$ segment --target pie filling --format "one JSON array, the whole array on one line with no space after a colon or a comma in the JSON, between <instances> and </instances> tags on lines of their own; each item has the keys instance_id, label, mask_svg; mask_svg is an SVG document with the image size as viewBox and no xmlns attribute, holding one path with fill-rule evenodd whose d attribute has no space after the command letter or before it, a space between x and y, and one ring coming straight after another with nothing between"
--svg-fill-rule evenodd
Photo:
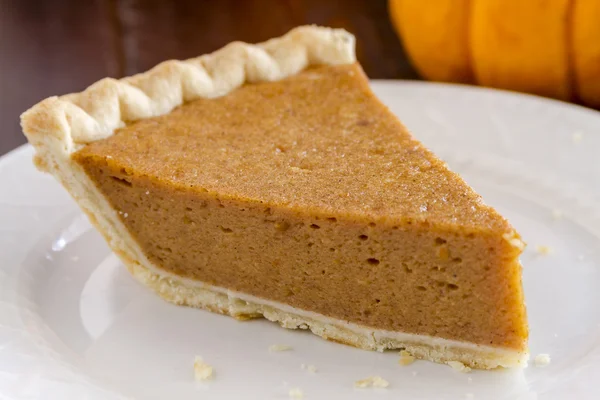
<instances>
[{"instance_id":1,"label":"pie filling","mask_svg":"<svg viewBox=\"0 0 600 400\"><path fill-rule=\"evenodd\" d=\"M283 81L248 84L223 97L190 101L166 115L131 123L108 138L88 144L72 156L120 216L122 222L149 260L168 274L378 330L428 336L518 351L526 350L527 328L521 283L520 249L507 239L515 236L512 227L430 152L423 148L373 95L359 65L314 67Z\"/></svg>"}]
</instances>

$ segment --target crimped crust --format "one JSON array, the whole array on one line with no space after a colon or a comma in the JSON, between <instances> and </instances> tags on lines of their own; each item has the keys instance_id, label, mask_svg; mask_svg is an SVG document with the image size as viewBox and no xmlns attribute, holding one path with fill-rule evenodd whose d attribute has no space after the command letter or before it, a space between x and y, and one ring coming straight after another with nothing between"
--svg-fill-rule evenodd
<instances>
[{"instance_id":1,"label":"crimped crust","mask_svg":"<svg viewBox=\"0 0 600 400\"><path fill-rule=\"evenodd\" d=\"M169 301L206 309L240 318L264 317L288 328L308 328L322 337L367 349L378 350L400 348L408 349L415 357L439 362L458 361L476 368L514 367L526 365L527 354L496 348L424 336L374 330L300 310L239 294L233 294L222 288L207 287L201 283L167 275L159 266L152 265L121 221L118 214L79 165L71 160L71 155L86 144L106 138L128 122L165 114L187 101L224 95L247 82L274 81L296 74L309 66L323 64L330 65L355 63L354 36L342 30L308 26L294 29L284 36L256 45L235 42L214 53L185 61L167 61L145 73L119 80L105 79L94 84L83 92L45 99L20 116L23 130L36 151L35 162L39 169L51 173L61 182L135 277Z\"/></svg>"},{"instance_id":2,"label":"crimped crust","mask_svg":"<svg viewBox=\"0 0 600 400\"><path fill-rule=\"evenodd\" d=\"M210 98L224 95L246 83L279 80L298 73L309 66L347 64L355 62L354 36L343 30L311 26L302 26L294 29L285 35L257 45L234 42L213 53L184 61L173 60L164 62L147 72L118 80L109 78L98 81L83 92L45 99L21 115L22 128L29 141L36 149L36 164L42 169L50 172L54 168L45 164L54 156L46 153L71 153L88 143L108 137L125 123L166 114L185 102L200 98Z\"/></svg>"}]
</instances>

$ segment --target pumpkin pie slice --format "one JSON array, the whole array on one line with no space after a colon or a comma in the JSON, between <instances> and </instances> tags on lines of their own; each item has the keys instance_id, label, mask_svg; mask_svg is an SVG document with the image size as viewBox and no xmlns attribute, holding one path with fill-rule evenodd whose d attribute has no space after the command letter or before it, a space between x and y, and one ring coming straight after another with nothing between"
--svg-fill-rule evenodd
<instances>
[{"instance_id":1,"label":"pumpkin pie slice","mask_svg":"<svg viewBox=\"0 0 600 400\"><path fill-rule=\"evenodd\" d=\"M145 73L122 79L103 79L82 92L44 100L22 115L22 129L36 151L35 165L54 175L67 189L135 278L172 303L200 308L242 319L263 317L292 329L307 329L324 338L371 350L404 349L417 358L441 362L459 362L474 368L516 367L526 365L528 331L522 290L520 256L524 245L514 228L441 161L416 140L372 92L365 74L355 60L353 36L342 30L300 26L284 36L256 45L235 42L211 54L184 61L168 61Z\"/></svg>"}]
</instances>

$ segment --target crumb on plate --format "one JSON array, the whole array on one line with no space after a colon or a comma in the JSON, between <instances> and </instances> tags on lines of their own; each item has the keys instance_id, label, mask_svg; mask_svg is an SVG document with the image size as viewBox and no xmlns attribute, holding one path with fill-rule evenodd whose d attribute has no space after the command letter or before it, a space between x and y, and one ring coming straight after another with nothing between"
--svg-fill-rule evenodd
<instances>
[{"instance_id":1,"label":"crumb on plate","mask_svg":"<svg viewBox=\"0 0 600 400\"><path fill-rule=\"evenodd\" d=\"M304 395L303 391L299 388L295 387L296 388L291 388L289 391L289 398L292 399L301 399L305 396Z\"/></svg>"},{"instance_id":2,"label":"crumb on plate","mask_svg":"<svg viewBox=\"0 0 600 400\"><path fill-rule=\"evenodd\" d=\"M197 381L204 381L212 379L213 375L213 367L203 361L202 357L196 355L194 362L194 376Z\"/></svg>"},{"instance_id":3,"label":"crumb on plate","mask_svg":"<svg viewBox=\"0 0 600 400\"><path fill-rule=\"evenodd\" d=\"M534 362L536 367L544 367L551 363L551 359L549 354L542 353L540 354L539 354L535 357Z\"/></svg>"},{"instance_id":4,"label":"crumb on plate","mask_svg":"<svg viewBox=\"0 0 600 400\"><path fill-rule=\"evenodd\" d=\"M269 352L280 352L285 351L292 350L292 347L288 345L276 344L269 346Z\"/></svg>"},{"instance_id":5,"label":"crumb on plate","mask_svg":"<svg viewBox=\"0 0 600 400\"><path fill-rule=\"evenodd\" d=\"M536 245L536 247L535 248L537 253L543 255L548 255L553 253L553 249L549 246L545 245Z\"/></svg>"},{"instance_id":6,"label":"crumb on plate","mask_svg":"<svg viewBox=\"0 0 600 400\"><path fill-rule=\"evenodd\" d=\"M374 387L377 388L385 388L389 386L389 382L382 378L378 376L370 376L370 377L360 380L356 381L354 384L355 387L360 388Z\"/></svg>"},{"instance_id":7,"label":"crumb on plate","mask_svg":"<svg viewBox=\"0 0 600 400\"><path fill-rule=\"evenodd\" d=\"M400 358L398 362L400 365L405 366L412 364L415 360L415 358L412 354L405 350L401 350L400 353Z\"/></svg>"},{"instance_id":8,"label":"crumb on plate","mask_svg":"<svg viewBox=\"0 0 600 400\"><path fill-rule=\"evenodd\" d=\"M309 371L311 373L315 373L317 372L317 368L313 365L311 365L301 364L301 369Z\"/></svg>"}]
</instances>

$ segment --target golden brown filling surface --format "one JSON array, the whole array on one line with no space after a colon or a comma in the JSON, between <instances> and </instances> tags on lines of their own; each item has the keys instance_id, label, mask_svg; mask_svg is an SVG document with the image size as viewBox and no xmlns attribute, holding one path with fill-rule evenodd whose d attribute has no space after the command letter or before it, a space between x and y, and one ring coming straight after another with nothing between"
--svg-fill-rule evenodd
<instances>
[{"instance_id":1,"label":"golden brown filling surface","mask_svg":"<svg viewBox=\"0 0 600 400\"><path fill-rule=\"evenodd\" d=\"M373 95L359 65L313 68L283 81L247 85L224 97L192 101L164 116L132 123L108 138L88 145L73 156L121 215L123 222L148 256L159 267L182 276L372 327L522 349L527 336L517 251L502 236L513 232L509 224L474 193L463 181L408 134L395 117Z\"/></svg>"}]
</instances>

